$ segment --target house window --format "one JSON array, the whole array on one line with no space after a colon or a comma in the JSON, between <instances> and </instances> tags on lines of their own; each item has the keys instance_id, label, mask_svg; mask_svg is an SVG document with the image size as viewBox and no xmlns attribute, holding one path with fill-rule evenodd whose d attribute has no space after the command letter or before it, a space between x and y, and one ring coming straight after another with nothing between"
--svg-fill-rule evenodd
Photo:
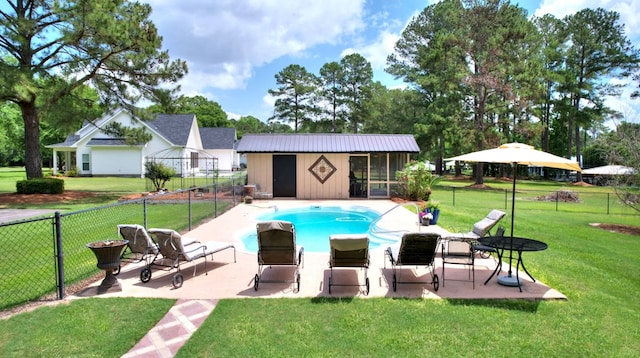
<instances>
[{"instance_id":1,"label":"house window","mask_svg":"<svg viewBox=\"0 0 640 358\"><path fill-rule=\"evenodd\" d=\"M82 154L82 170L85 171L89 171L90 169L90 158L89 154Z\"/></svg>"},{"instance_id":2,"label":"house window","mask_svg":"<svg viewBox=\"0 0 640 358\"><path fill-rule=\"evenodd\" d=\"M198 162L198 152L191 152L190 155L190 164L191 168L197 168L199 167Z\"/></svg>"}]
</instances>

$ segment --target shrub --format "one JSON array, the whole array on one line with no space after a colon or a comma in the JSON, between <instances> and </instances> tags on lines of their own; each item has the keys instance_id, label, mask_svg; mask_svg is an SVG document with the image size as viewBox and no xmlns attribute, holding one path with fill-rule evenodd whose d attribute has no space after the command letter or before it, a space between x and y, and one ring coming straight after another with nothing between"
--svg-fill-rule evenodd
<instances>
[{"instance_id":1,"label":"shrub","mask_svg":"<svg viewBox=\"0 0 640 358\"><path fill-rule=\"evenodd\" d=\"M429 200L431 193L431 187L436 184L440 177L433 175L425 163L412 161L406 164L404 169L396 172L396 179L398 182L398 190L401 197L408 200Z\"/></svg>"},{"instance_id":2,"label":"shrub","mask_svg":"<svg viewBox=\"0 0 640 358\"><path fill-rule=\"evenodd\" d=\"M175 170L162 164L157 162L150 161L145 163L145 176L152 181L156 191L160 191L165 185L165 183L171 179L171 177L175 176Z\"/></svg>"},{"instance_id":3,"label":"shrub","mask_svg":"<svg viewBox=\"0 0 640 358\"><path fill-rule=\"evenodd\" d=\"M64 180L56 178L36 178L38 179L33 179L18 181L16 184L16 189L17 193L22 194L62 194L64 191Z\"/></svg>"}]
</instances>

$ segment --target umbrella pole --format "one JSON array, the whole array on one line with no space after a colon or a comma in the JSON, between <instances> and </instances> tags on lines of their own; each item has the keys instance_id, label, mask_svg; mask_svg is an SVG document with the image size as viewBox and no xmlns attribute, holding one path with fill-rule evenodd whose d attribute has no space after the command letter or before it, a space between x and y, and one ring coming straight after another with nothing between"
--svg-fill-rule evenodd
<instances>
[{"instance_id":1,"label":"umbrella pole","mask_svg":"<svg viewBox=\"0 0 640 358\"><path fill-rule=\"evenodd\" d=\"M513 162L513 174L512 197L511 220L511 234L510 236L511 240L509 254L509 269L507 275L498 277L498 283L502 285L509 286L515 286L519 287L520 283L518 279L512 275L512 255L513 251L512 246L512 242L514 230L514 222L516 185L517 166L517 162Z\"/></svg>"}]
</instances>

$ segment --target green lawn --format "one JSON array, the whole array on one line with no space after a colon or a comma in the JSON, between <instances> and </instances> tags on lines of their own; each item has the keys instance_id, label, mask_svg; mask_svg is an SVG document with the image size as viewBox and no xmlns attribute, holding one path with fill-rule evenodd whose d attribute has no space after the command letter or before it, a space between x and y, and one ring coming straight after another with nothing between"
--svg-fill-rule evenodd
<instances>
[{"instance_id":1,"label":"green lawn","mask_svg":"<svg viewBox=\"0 0 640 358\"><path fill-rule=\"evenodd\" d=\"M517 194L514 230L516 235L535 238L549 244L547 251L527 256L527 267L533 276L568 296L568 301L491 300L435 300L374 298L358 299L303 298L293 299L223 299L201 327L179 352L178 356L189 357L303 356L344 357L396 356L401 357L435 356L614 357L637 357L640 350L640 301L636 298L640 289L640 280L637 275L640 253L637 236L608 232L588 225L597 221L638 226L638 213L627 212L607 214L601 196L606 197L604 188L577 188L583 201L579 203L563 203L557 210L555 203L538 202L525 192ZM119 356L127 352L168 309L173 301L169 300L93 298L73 301L68 305L42 308L0 321L0 356ZM493 208L503 209L505 194L501 191L457 191L454 207L451 188L443 187L434 189L433 197L441 202L440 226L452 228L467 228ZM521 181L518 189L551 192L560 189L562 185ZM46 329L60 324L64 323L60 329ZM509 216L503 224L510 226ZM110 347L106 354L101 347Z\"/></svg>"}]
</instances>

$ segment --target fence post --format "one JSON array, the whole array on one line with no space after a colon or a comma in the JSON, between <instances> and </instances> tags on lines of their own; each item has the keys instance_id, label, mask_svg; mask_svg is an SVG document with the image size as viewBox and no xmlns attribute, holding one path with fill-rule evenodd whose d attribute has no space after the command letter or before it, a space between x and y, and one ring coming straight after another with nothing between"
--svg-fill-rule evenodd
<instances>
[{"instance_id":1,"label":"fence post","mask_svg":"<svg viewBox=\"0 0 640 358\"><path fill-rule=\"evenodd\" d=\"M510 192L506 189L504 189L505 197L504 197L505 202L504 206L505 212L508 208L508 192ZM513 192L512 195L515 195L515 192Z\"/></svg>"},{"instance_id":2,"label":"fence post","mask_svg":"<svg viewBox=\"0 0 640 358\"><path fill-rule=\"evenodd\" d=\"M556 191L556 212L558 212L559 208L559 191Z\"/></svg>"},{"instance_id":3,"label":"fence post","mask_svg":"<svg viewBox=\"0 0 640 358\"><path fill-rule=\"evenodd\" d=\"M192 192L194 190L190 189L188 191L188 215L189 231L193 230L192 229L192 196L191 198Z\"/></svg>"},{"instance_id":4,"label":"fence post","mask_svg":"<svg viewBox=\"0 0 640 358\"><path fill-rule=\"evenodd\" d=\"M456 192L456 187L453 187L453 207L455 207L455 200L456 202L455 198L456 194L455 196Z\"/></svg>"},{"instance_id":5,"label":"fence post","mask_svg":"<svg viewBox=\"0 0 640 358\"><path fill-rule=\"evenodd\" d=\"M217 199L218 189L217 183L214 183L213 187L214 199L214 218L217 217L217 213L218 203ZM232 186L233 189L233 184ZM233 179L232 182L233 183ZM233 193L233 190L232 191Z\"/></svg>"},{"instance_id":6,"label":"fence post","mask_svg":"<svg viewBox=\"0 0 640 358\"><path fill-rule=\"evenodd\" d=\"M62 241L62 234L61 215L59 211L56 211L54 218L55 244L56 268L57 292L57 296L59 300L63 300L65 295L64 274L64 257Z\"/></svg>"},{"instance_id":7,"label":"fence post","mask_svg":"<svg viewBox=\"0 0 640 358\"><path fill-rule=\"evenodd\" d=\"M148 228L147 223L147 198L144 198L143 201L143 217L144 227L147 228Z\"/></svg>"},{"instance_id":8,"label":"fence post","mask_svg":"<svg viewBox=\"0 0 640 358\"><path fill-rule=\"evenodd\" d=\"M607 215L611 214L610 213L610 193L607 193Z\"/></svg>"}]
</instances>

